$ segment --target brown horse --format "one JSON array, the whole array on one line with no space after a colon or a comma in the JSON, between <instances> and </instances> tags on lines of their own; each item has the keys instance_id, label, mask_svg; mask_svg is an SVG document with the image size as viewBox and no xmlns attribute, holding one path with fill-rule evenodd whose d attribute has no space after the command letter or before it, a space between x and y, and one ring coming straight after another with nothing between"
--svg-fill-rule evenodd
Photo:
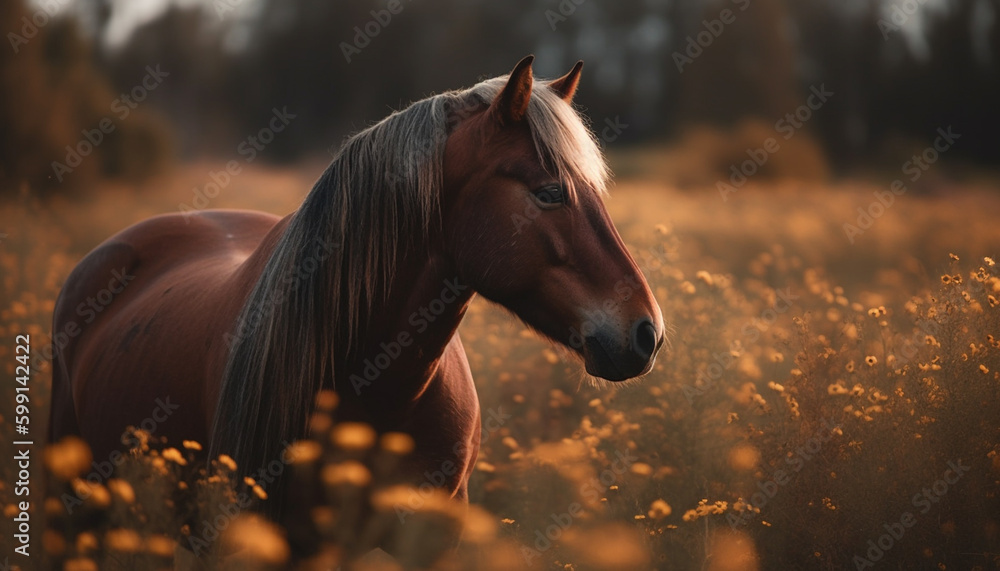
<instances>
[{"instance_id":1,"label":"brown horse","mask_svg":"<svg viewBox=\"0 0 1000 571\"><path fill-rule=\"evenodd\" d=\"M509 75L420 101L350 138L297 210L284 218L255 212L217 211L159 216L125 229L90 252L69 276L55 308L54 331L77 330L55 353L50 439L78 433L90 444L99 463L117 454L126 425L142 426L175 442L186 438L209 443L211 454L228 453L247 474L280 458L285 444L303 436L317 390L333 388L342 397L337 418L366 421L380 431L404 431L415 439L413 479L450 461L457 468L442 487L455 497L466 498L467 479L477 457L481 408L457 328L475 291L510 310L537 331L581 356L590 375L617 382L648 373L664 337L661 312L602 204L608 173L597 143L571 105L583 62L562 78L534 86L529 55ZM90 302L119 275L106 301Z\"/></svg>"}]
</instances>

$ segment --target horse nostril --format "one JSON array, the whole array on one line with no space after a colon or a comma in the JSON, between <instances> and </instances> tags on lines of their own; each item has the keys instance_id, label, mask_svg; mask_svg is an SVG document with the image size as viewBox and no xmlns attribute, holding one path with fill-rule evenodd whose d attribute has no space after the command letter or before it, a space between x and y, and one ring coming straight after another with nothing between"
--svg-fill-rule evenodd
<instances>
[{"instance_id":1,"label":"horse nostril","mask_svg":"<svg viewBox=\"0 0 1000 571\"><path fill-rule=\"evenodd\" d=\"M637 322L633 328L632 337L632 349L634 353L645 360L647 360L655 353L657 346L657 335L655 327L652 322L648 317L644 317Z\"/></svg>"}]
</instances>

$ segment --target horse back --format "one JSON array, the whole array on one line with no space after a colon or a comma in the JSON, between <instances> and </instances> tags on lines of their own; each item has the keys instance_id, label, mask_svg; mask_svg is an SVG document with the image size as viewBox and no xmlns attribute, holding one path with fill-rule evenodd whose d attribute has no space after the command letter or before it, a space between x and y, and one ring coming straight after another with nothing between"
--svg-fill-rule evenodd
<instances>
[{"instance_id":1,"label":"horse back","mask_svg":"<svg viewBox=\"0 0 1000 571\"><path fill-rule=\"evenodd\" d=\"M53 411L49 437L54 440L68 434L81 434L99 458L121 445L122 430L129 425L152 430L154 435L207 441L207 424L215 406L205 396L218 389L210 384L220 376L226 352L224 333L230 329L256 278L255 256L266 261L266 253L256 252L279 218L263 213L232 211L208 211L192 215L163 215L135 224L105 241L86 256L68 277L55 306L53 329Z\"/></svg>"}]
</instances>

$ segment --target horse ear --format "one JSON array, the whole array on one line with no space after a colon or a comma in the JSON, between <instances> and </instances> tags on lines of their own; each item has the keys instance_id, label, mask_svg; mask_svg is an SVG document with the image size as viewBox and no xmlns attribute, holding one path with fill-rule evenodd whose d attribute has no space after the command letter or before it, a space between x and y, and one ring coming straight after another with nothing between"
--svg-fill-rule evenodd
<instances>
[{"instance_id":1,"label":"horse ear","mask_svg":"<svg viewBox=\"0 0 1000 571\"><path fill-rule=\"evenodd\" d=\"M583 61L579 60L574 66L566 75L550 82L549 87L558 93L567 103L571 102L579 83L583 65Z\"/></svg>"},{"instance_id":2,"label":"horse ear","mask_svg":"<svg viewBox=\"0 0 1000 571\"><path fill-rule=\"evenodd\" d=\"M528 55L519 62L511 73L506 85L494 100L491 106L493 112L502 124L508 124L521 121L527 113L533 82L531 65L534 59L534 55Z\"/></svg>"}]
</instances>

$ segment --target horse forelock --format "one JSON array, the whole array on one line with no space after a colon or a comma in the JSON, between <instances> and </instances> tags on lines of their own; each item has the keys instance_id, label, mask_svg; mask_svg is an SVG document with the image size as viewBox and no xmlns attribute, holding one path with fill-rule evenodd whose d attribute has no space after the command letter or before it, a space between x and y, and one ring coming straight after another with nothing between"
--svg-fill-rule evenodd
<instances>
[{"instance_id":1,"label":"horse forelock","mask_svg":"<svg viewBox=\"0 0 1000 571\"><path fill-rule=\"evenodd\" d=\"M538 157L546 167L554 170L561 180L583 185L602 195L607 193L610 171L595 137L584 117L577 112L573 105L563 100L562 96L543 82L536 82L533 87L526 116ZM502 76L484 81L468 90L486 101L491 101L503 90L509 76Z\"/></svg>"}]
</instances>

